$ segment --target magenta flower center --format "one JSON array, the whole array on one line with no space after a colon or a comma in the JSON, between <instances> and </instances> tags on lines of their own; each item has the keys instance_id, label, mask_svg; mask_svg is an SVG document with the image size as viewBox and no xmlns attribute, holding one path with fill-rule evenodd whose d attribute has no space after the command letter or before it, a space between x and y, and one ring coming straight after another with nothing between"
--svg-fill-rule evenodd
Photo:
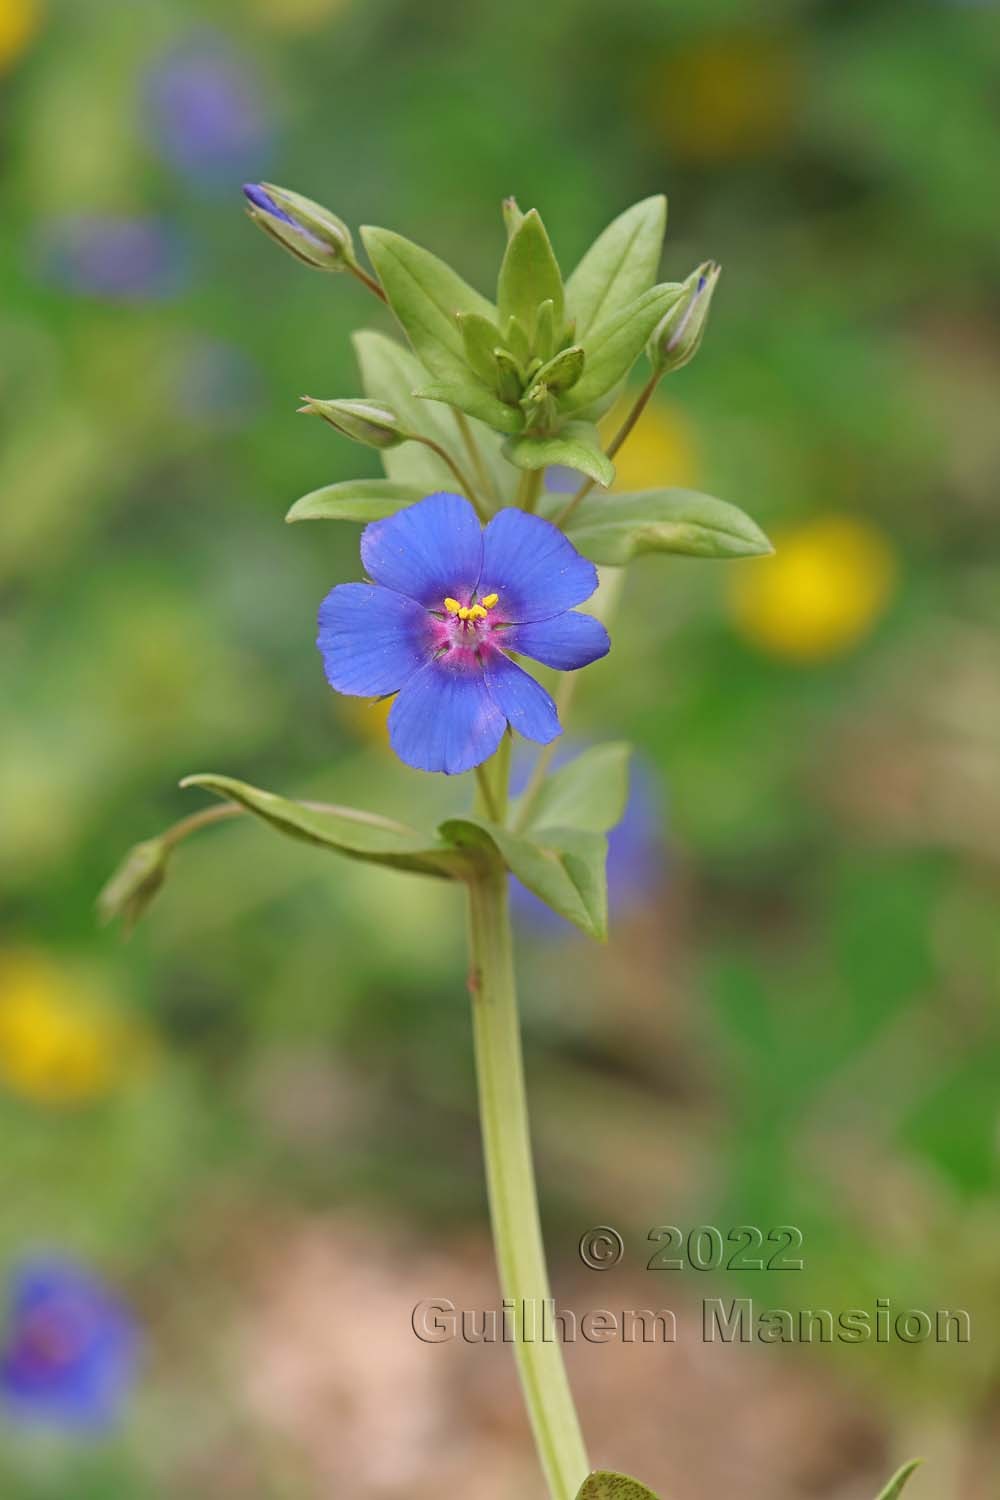
<instances>
[{"instance_id":1,"label":"magenta flower center","mask_svg":"<svg viewBox=\"0 0 1000 1500\"><path fill-rule=\"evenodd\" d=\"M432 618L435 622L435 643L438 656L447 655L455 665L465 664L471 667L481 664L481 653L484 647L497 650L497 644L493 637L496 630L505 628L507 622L499 618L499 595L495 591L481 594L477 591L468 597L468 603L463 604L458 597L446 596L441 610L432 610Z\"/></svg>"}]
</instances>

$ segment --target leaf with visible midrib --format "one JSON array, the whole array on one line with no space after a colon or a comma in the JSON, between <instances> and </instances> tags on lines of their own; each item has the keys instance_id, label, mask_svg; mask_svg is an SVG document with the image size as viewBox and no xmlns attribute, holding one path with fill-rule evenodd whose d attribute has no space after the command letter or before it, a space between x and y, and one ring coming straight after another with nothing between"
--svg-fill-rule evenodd
<instances>
[{"instance_id":1,"label":"leaf with visible midrib","mask_svg":"<svg viewBox=\"0 0 1000 1500\"><path fill-rule=\"evenodd\" d=\"M311 520L338 520L365 524L394 515L399 510L426 497L427 490L424 484L403 483L392 479L346 480L317 490L300 498L290 509L285 518L289 523Z\"/></svg>"},{"instance_id":2,"label":"leaf with visible midrib","mask_svg":"<svg viewBox=\"0 0 1000 1500\"><path fill-rule=\"evenodd\" d=\"M608 1471L598 1471L588 1476L580 1490L576 1500L658 1500L657 1496L645 1486L628 1476Z\"/></svg>"},{"instance_id":3,"label":"leaf with visible midrib","mask_svg":"<svg viewBox=\"0 0 1000 1500\"><path fill-rule=\"evenodd\" d=\"M416 830L383 816L345 807L321 807L293 801L223 775L202 772L182 779L181 787L199 787L238 804L285 835L332 850L347 857L402 870L456 879L469 871L457 853Z\"/></svg>"},{"instance_id":4,"label":"leaf with visible midrib","mask_svg":"<svg viewBox=\"0 0 1000 1500\"><path fill-rule=\"evenodd\" d=\"M607 937L606 839L603 834L568 828L546 828L523 837L479 817L468 816L448 820L439 827L440 836L458 848L476 849L490 846L514 875L540 899L586 933L603 941Z\"/></svg>"},{"instance_id":5,"label":"leaf with visible midrib","mask_svg":"<svg viewBox=\"0 0 1000 1500\"><path fill-rule=\"evenodd\" d=\"M585 254L565 285L568 311L575 318L577 339L582 342L591 330L612 319L652 287L660 259L667 218L667 199L660 194L637 203L611 222Z\"/></svg>"},{"instance_id":6,"label":"leaf with visible midrib","mask_svg":"<svg viewBox=\"0 0 1000 1500\"><path fill-rule=\"evenodd\" d=\"M567 524L567 534L576 548L592 561L609 566L621 566L641 555L659 552L706 558L731 558L761 556L773 552L772 546L759 526L736 506L692 490L663 489L591 497L583 501Z\"/></svg>"},{"instance_id":7,"label":"leaf with visible midrib","mask_svg":"<svg viewBox=\"0 0 1000 1500\"><path fill-rule=\"evenodd\" d=\"M560 404L567 411L583 410L602 397L626 375L639 357L651 333L680 295L682 288L680 284L664 283L649 290L611 319L602 322L582 339L586 360L582 377L573 388L562 396Z\"/></svg>"}]
</instances>

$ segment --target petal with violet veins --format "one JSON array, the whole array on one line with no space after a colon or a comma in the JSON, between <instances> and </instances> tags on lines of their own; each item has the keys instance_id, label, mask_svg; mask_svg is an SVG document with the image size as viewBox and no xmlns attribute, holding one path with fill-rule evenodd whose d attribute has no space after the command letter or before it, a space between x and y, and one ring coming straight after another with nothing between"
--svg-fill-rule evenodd
<instances>
[{"instance_id":1,"label":"petal with violet veins","mask_svg":"<svg viewBox=\"0 0 1000 1500\"><path fill-rule=\"evenodd\" d=\"M608 654L611 644L607 629L595 617L575 611L568 611L553 618L516 625L504 630L497 638L503 649L523 654L559 671L577 670Z\"/></svg>"},{"instance_id":2,"label":"petal with violet veins","mask_svg":"<svg viewBox=\"0 0 1000 1500\"><path fill-rule=\"evenodd\" d=\"M500 652L491 652L484 656L484 675L491 697L512 727L528 738L543 744L550 742L562 732L555 703L545 689L533 678Z\"/></svg>"},{"instance_id":3,"label":"petal with violet veins","mask_svg":"<svg viewBox=\"0 0 1000 1500\"><path fill-rule=\"evenodd\" d=\"M458 774L470 770L488 759L498 747L506 728L505 716L488 691L482 670L477 667L451 665L446 657L429 663L403 686L389 714L388 725L392 749L405 763L420 770Z\"/></svg>"},{"instance_id":4,"label":"petal with violet veins","mask_svg":"<svg viewBox=\"0 0 1000 1500\"><path fill-rule=\"evenodd\" d=\"M426 664L434 647L431 635L433 624L425 609L413 600L384 588L358 582L336 586L324 599L319 610L317 644L322 656L327 680L334 689L346 695L374 697L396 692L413 674Z\"/></svg>"},{"instance_id":5,"label":"petal with violet veins","mask_svg":"<svg viewBox=\"0 0 1000 1500\"><path fill-rule=\"evenodd\" d=\"M480 579L483 549L481 525L470 502L457 494L438 492L366 527L361 538L361 560L367 572L378 584L414 599L427 608L440 608L445 596L453 596L465 605Z\"/></svg>"},{"instance_id":6,"label":"petal with violet veins","mask_svg":"<svg viewBox=\"0 0 1000 1500\"><path fill-rule=\"evenodd\" d=\"M492 518L483 534L483 563L481 577L481 594L498 593L497 619L519 623L547 619L574 607L590 597L597 587L598 579L595 566L580 555L572 544L557 528L543 518L508 507Z\"/></svg>"}]
</instances>

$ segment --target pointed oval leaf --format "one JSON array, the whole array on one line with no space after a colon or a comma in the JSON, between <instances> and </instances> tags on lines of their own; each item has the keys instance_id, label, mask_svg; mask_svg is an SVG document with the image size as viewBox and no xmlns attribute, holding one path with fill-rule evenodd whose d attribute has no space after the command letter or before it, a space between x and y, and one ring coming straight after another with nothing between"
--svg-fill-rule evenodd
<instances>
[{"instance_id":1,"label":"pointed oval leaf","mask_svg":"<svg viewBox=\"0 0 1000 1500\"><path fill-rule=\"evenodd\" d=\"M288 523L310 520L338 520L364 524L387 517L425 497L429 491L424 484L403 483L388 479L347 480L321 488L302 497L291 507L285 518Z\"/></svg>"},{"instance_id":2,"label":"pointed oval leaf","mask_svg":"<svg viewBox=\"0 0 1000 1500\"><path fill-rule=\"evenodd\" d=\"M643 554L660 552L707 558L730 558L766 555L774 550L762 530L736 506L697 492L679 489L659 489L616 495L597 495L584 499L567 526L567 535L584 555L596 563L620 566Z\"/></svg>"},{"instance_id":3,"label":"pointed oval leaf","mask_svg":"<svg viewBox=\"0 0 1000 1500\"><path fill-rule=\"evenodd\" d=\"M630 759L633 748L625 741L616 741L590 747L547 777L533 803L525 831L542 830L549 826L604 833L615 827L624 814L628 796ZM518 826L519 800L512 807L513 826Z\"/></svg>"},{"instance_id":4,"label":"pointed oval leaf","mask_svg":"<svg viewBox=\"0 0 1000 1500\"><path fill-rule=\"evenodd\" d=\"M877 1500L897 1500L910 1478L923 1461L921 1458L909 1462L900 1469L877 1498Z\"/></svg>"},{"instance_id":5,"label":"pointed oval leaf","mask_svg":"<svg viewBox=\"0 0 1000 1500\"><path fill-rule=\"evenodd\" d=\"M340 853L346 857L402 870L448 878L462 878L470 872L470 865L436 839L386 817L349 808L295 802L224 775L202 773L183 778L181 787L199 787L238 804L285 835Z\"/></svg>"},{"instance_id":6,"label":"pointed oval leaf","mask_svg":"<svg viewBox=\"0 0 1000 1500\"><path fill-rule=\"evenodd\" d=\"M586 366L581 379L561 402L567 410L579 410L587 407L604 395L626 375L642 352L649 337L660 321L682 293L680 284L665 283L651 289L609 321L603 322L582 340L586 355Z\"/></svg>"},{"instance_id":7,"label":"pointed oval leaf","mask_svg":"<svg viewBox=\"0 0 1000 1500\"><path fill-rule=\"evenodd\" d=\"M379 277L391 308L421 360L436 377L445 381L468 376L462 335L456 314L471 313L493 320L495 314L492 305L437 256L392 231L369 226L361 230L365 246Z\"/></svg>"},{"instance_id":8,"label":"pointed oval leaf","mask_svg":"<svg viewBox=\"0 0 1000 1500\"><path fill-rule=\"evenodd\" d=\"M470 383L454 383L442 382L431 384L416 392L419 399L449 405L481 421L499 432L510 434L520 431L524 424L524 417L519 408L508 406L483 386Z\"/></svg>"},{"instance_id":9,"label":"pointed oval leaf","mask_svg":"<svg viewBox=\"0 0 1000 1500\"><path fill-rule=\"evenodd\" d=\"M548 828L527 838L483 819L471 816L447 820L439 829L440 836L459 850L489 849L531 891L562 916L588 934L602 941L607 937L606 839L604 834L567 828Z\"/></svg>"},{"instance_id":10,"label":"pointed oval leaf","mask_svg":"<svg viewBox=\"0 0 1000 1500\"><path fill-rule=\"evenodd\" d=\"M588 1476L578 1494L577 1500L658 1500L657 1496L645 1486L630 1477L608 1471L597 1471Z\"/></svg>"},{"instance_id":11,"label":"pointed oval leaf","mask_svg":"<svg viewBox=\"0 0 1000 1500\"><path fill-rule=\"evenodd\" d=\"M524 436L510 439L504 446L504 452L509 461L520 468L530 470L542 469L552 465L562 465L579 471L606 487L614 482L615 466L603 451L596 428L585 423L570 423L562 432L550 437Z\"/></svg>"},{"instance_id":12,"label":"pointed oval leaf","mask_svg":"<svg viewBox=\"0 0 1000 1500\"><path fill-rule=\"evenodd\" d=\"M496 388L498 370L494 351L501 341L499 330L493 320L471 314L459 314L458 320L463 339L466 361L475 374L492 389Z\"/></svg>"},{"instance_id":13,"label":"pointed oval leaf","mask_svg":"<svg viewBox=\"0 0 1000 1500\"><path fill-rule=\"evenodd\" d=\"M554 326L561 326L564 316L564 291L561 273L545 228L537 210L531 209L523 218L509 241L501 266L498 283L498 304L501 326L511 317L517 318L525 328L531 340L534 335L541 303L552 301Z\"/></svg>"},{"instance_id":14,"label":"pointed oval leaf","mask_svg":"<svg viewBox=\"0 0 1000 1500\"><path fill-rule=\"evenodd\" d=\"M582 342L588 333L616 317L653 286L661 255L667 217L667 199L658 195L637 203L618 217L606 228L583 257L566 284L567 305L576 320L576 338Z\"/></svg>"}]
</instances>

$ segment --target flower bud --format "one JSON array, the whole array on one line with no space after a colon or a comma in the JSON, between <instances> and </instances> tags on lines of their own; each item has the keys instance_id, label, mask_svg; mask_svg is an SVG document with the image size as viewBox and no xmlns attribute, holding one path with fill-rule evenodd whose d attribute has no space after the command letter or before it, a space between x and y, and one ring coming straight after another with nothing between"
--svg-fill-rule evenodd
<instances>
[{"instance_id":1,"label":"flower bud","mask_svg":"<svg viewBox=\"0 0 1000 1500\"><path fill-rule=\"evenodd\" d=\"M382 450L395 447L411 439L411 434L401 428L396 414L387 406L365 400L320 400L304 396L304 404L298 410L303 413L319 415L343 434L367 446Z\"/></svg>"},{"instance_id":2,"label":"flower bud","mask_svg":"<svg viewBox=\"0 0 1000 1500\"><path fill-rule=\"evenodd\" d=\"M680 295L658 325L647 347L647 353L654 367L662 374L678 370L689 362L697 352L701 344L716 283L720 274L720 267L710 260L698 267L685 281Z\"/></svg>"},{"instance_id":3,"label":"flower bud","mask_svg":"<svg viewBox=\"0 0 1000 1500\"><path fill-rule=\"evenodd\" d=\"M248 203L247 212L252 221L303 262L317 269L337 271L350 268L357 264L351 234L343 221L322 206L291 191L264 183L244 185L243 191Z\"/></svg>"},{"instance_id":4,"label":"flower bud","mask_svg":"<svg viewBox=\"0 0 1000 1500\"><path fill-rule=\"evenodd\" d=\"M166 877L170 845L162 838L155 838L136 845L131 849L100 892L97 902L100 919L106 923L121 917L127 932L133 928L161 888Z\"/></svg>"}]
</instances>

